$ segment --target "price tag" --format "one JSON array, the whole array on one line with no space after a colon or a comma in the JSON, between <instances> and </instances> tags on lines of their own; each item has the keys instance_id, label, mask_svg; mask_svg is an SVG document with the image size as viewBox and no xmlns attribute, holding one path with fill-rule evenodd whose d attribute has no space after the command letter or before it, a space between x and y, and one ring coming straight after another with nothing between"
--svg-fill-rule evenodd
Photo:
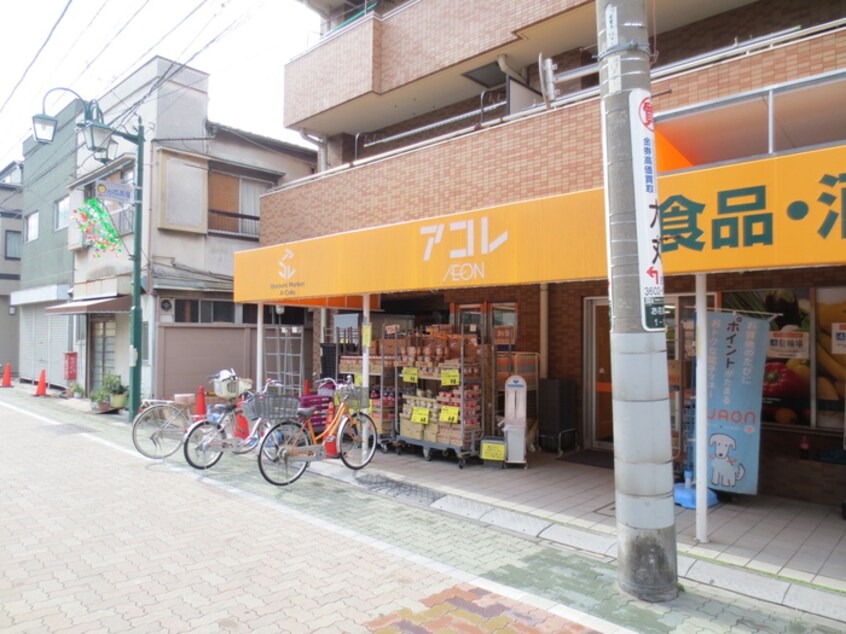
<instances>
[{"instance_id":1,"label":"price tag","mask_svg":"<svg viewBox=\"0 0 846 634\"><path fill-rule=\"evenodd\" d=\"M455 386L460 384L460 373L458 369L442 369L440 376L441 384L447 386Z\"/></svg>"},{"instance_id":2,"label":"price tag","mask_svg":"<svg viewBox=\"0 0 846 634\"><path fill-rule=\"evenodd\" d=\"M428 408L418 407L414 407L412 410L412 414L411 419L413 423L428 424L429 422L430 411Z\"/></svg>"},{"instance_id":3,"label":"price tag","mask_svg":"<svg viewBox=\"0 0 846 634\"><path fill-rule=\"evenodd\" d=\"M412 367L406 367L402 369L402 381L409 383L417 383L419 374L418 368Z\"/></svg>"},{"instance_id":4,"label":"price tag","mask_svg":"<svg viewBox=\"0 0 846 634\"><path fill-rule=\"evenodd\" d=\"M362 373L356 373L352 376L354 377L353 383L354 381L354 385L359 386L363 385L362 377Z\"/></svg>"},{"instance_id":5,"label":"price tag","mask_svg":"<svg viewBox=\"0 0 846 634\"><path fill-rule=\"evenodd\" d=\"M459 419L460 413L460 408L455 406L442 406L440 412L439 417L439 421L449 423L457 423Z\"/></svg>"}]
</instances>

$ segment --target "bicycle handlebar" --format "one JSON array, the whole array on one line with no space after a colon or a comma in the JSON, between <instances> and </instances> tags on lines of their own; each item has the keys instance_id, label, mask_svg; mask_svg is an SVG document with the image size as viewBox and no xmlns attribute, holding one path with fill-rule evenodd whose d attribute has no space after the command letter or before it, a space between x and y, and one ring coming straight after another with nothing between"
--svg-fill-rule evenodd
<instances>
[{"instance_id":1,"label":"bicycle handlebar","mask_svg":"<svg viewBox=\"0 0 846 634\"><path fill-rule=\"evenodd\" d=\"M349 386L353 384L353 379L352 375L348 375L346 381L340 381L330 377L326 377L318 380L315 387L322 387L327 385L331 385L335 389L345 386Z\"/></svg>"}]
</instances>

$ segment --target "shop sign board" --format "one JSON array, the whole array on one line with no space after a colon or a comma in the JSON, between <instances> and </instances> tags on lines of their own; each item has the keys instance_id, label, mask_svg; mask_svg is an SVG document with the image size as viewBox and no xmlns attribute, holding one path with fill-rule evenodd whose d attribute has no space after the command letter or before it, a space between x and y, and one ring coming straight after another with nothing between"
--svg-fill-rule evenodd
<instances>
[{"instance_id":1,"label":"shop sign board","mask_svg":"<svg viewBox=\"0 0 846 634\"><path fill-rule=\"evenodd\" d=\"M767 354L767 358L786 359L809 359L810 355L810 333L797 331L776 331L769 334L769 342Z\"/></svg>"},{"instance_id":2,"label":"shop sign board","mask_svg":"<svg viewBox=\"0 0 846 634\"><path fill-rule=\"evenodd\" d=\"M236 253L234 295L237 302L314 303L315 299L416 290L528 284L607 278L605 219L602 189L595 189L277 245ZM655 288L664 274L767 269L803 266L843 265L846 248L846 145L708 168L689 170L658 178L661 257L662 270L649 274L649 266L643 271L642 292Z\"/></svg>"},{"instance_id":3,"label":"shop sign board","mask_svg":"<svg viewBox=\"0 0 846 634\"><path fill-rule=\"evenodd\" d=\"M763 383L770 323L766 320L748 317L737 313L709 313L707 322L709 348L707 371L708 481L708 488L742 494L757 494L762 402L761 387Z\"/></svg>"}]
</instances>

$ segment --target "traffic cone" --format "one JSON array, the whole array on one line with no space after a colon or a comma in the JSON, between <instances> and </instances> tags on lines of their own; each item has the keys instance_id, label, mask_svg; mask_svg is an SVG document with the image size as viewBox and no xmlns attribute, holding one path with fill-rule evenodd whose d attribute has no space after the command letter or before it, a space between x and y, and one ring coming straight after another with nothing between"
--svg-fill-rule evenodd
<instances>
[{"instance_id":1,"label":"traffic cone","mask_svg":"<svg viewBox=\"0 0 846 634\"><path fill-rule=\"evenodd\" d=\"M246 438L249 434L249 423L246 418L240 411L240 406L244 399L240 397L238 399L239 409L235 413L236 421L235 428L233 433L236 438Z\"/></svg>"},{"instance_id":2,"label":"traffic cone","mask_svg":"<svg viewBox=\"0 0 846 634\"><path fill-rule=\"evenodd\" d=\"M203 386L199 386L197 393L195 409L195 415L199 417L204 417L206 414L206 409L205 392Z\"/></svg>"},{"instance_id":3,"label":"traffic cone","mask_svg":"<svg viewBox=\"0 0 846 634\"><path fill-rule=\"evenodd\" d=\"M34 396L47 396L46 385L46 370L42 369L36 391Z\"/></svg>"},{"instance_id":4,"label":"traffic cone","mask_svg":"<svg viewBox=\"0 0 846 634\"><path fill-rule=\"evenodd\" d=\"M11 380L11 366L8 362L5 366L2 382L0 385L0 387L7 388L12 387Z\"/></svg>"},{"instance_id":5,"label":"traffic cone","mask_svg":"<svg viewBox=\"0 0 846 634\"><path fill-rule=\"evenodd\" d=\"M324 446L327 458L335 458L339 457L337 445L337 439L336 435L338 430L334 429L335 434L329 434L324 440ZM328 429L332 422L335 416L334 403L330 400L326 415L325 429Z\"/></svg>"}]
</instances>

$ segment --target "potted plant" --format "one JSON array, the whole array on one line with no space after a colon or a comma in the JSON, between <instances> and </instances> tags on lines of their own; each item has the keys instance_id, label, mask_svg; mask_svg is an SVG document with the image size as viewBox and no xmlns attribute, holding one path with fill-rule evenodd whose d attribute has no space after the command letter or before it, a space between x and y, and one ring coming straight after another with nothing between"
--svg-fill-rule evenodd
<instances>
[{"instance_id":1,"label":"potted plant","mask_svg":"<svg viewBox=\"0 0 846 634\"><path fill-rule=\"evenodd\" d=\"M109 393L103 388L90 393L89 397L90 399L92 409L97 410L104 411L108 409Z\"/></svg>"},{"instance_id":2,"label":"potted plant","mask_svg":"<svg viewBox=\"0 0 846 634\"><path fill-rule=\"evenodd\" d=\"M112 409L121 409L127 405L128 397L128 386L123 384L120 376L115 374L106 374L103 379L103 389L107 394L107 398Z\"/></svg>"},{"instance_id":3,"label":"potted plant","mask_svg":"<svg viewBox=\"0 0 846 634\"><path fill-rule=\"evenodd\" d=\"M84 395L84 390L81 385L77 383L73 383L68 387L67 391L67 395L71 398L80 398Z\"/></svg>"}]
</instances>

